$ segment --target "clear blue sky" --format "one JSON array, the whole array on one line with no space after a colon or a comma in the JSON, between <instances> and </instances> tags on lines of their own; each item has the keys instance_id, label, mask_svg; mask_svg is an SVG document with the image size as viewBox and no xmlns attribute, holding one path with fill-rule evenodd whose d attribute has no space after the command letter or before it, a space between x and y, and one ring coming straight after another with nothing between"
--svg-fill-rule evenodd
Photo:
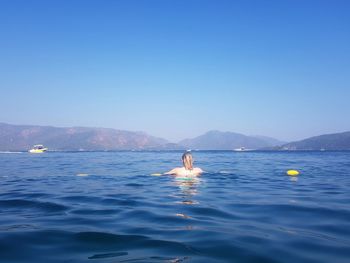
<instances>
[{"instance_id":1,"label":"clear blue sky","mask_svg":"<svg viewBox=\"0 0 350 263\"><path fill-rule=\"evenodd\" d=\"M238 132L250 135L266 135L285 140L295 140L315 135L350 130L350 1L272 0L243 1L219 0L144 0L58 1L0 0L0 121L15 124L30 124L64 126L90 126L142 131L174 141L188 137L193 137L212 129Z\"/></svg>"}]
</instances>

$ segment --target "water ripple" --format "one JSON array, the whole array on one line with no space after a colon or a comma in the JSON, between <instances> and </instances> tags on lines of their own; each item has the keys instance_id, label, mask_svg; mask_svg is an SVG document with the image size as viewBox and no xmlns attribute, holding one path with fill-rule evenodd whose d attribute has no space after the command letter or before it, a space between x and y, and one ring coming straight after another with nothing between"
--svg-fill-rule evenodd
<instances>
[{"instance_id":1,"label":"water ripple","mask_svg":"<svg viewBox=\"0 0 350 263\"><path fill-rule=\"evenodd\" d=\"M165 171L177 165L181 152L165 152L51 153L40 156L1 153L0 216L0 262L102 262L173 262L218 262L263 262L268 263L281 262L285 263L306 262L326 263L330 262L347 263L350 257L350 152L313 152L249 152L243 154L231 152L195 152L196 163L208 172L195 180L178 180L171 176L149 176L154 172ZM284 171L292 168L302 171L297 181L291 181ZM78 174L87 174L90 176L75 176Z\"/></svg>"}]
</instances>

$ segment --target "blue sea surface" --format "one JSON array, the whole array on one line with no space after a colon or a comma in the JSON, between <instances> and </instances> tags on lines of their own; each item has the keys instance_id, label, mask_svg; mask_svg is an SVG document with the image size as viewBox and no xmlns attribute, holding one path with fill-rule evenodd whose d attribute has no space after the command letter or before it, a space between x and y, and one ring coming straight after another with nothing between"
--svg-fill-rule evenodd
<instances>
[{"instance_id":1,"label":"blue sea surface","mask_svg":"<svg viewBox=\"0 0 350 263\"><path fill-rule=\"evenodd\" d=\"M171 176L154 176L150 174L164 172L180 165L181 152L131 152L50 152L42 154L16 153L0 153L0 262L173 262L316 262L350 262L350 152L249 152L205 151L193 152L195 164L207 172L200 177L191 181ZM297 177L288 177L285 172L290 169L297 169L302 173Z\"/></svg>"}]
</instances>

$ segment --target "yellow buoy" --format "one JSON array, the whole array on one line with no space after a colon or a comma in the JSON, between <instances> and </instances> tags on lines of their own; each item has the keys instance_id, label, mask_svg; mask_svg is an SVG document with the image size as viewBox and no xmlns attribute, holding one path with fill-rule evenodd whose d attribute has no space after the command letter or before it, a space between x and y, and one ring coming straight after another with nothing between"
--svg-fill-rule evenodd
<instances>
[{"instance_id":1,"label":"yellow buoy","mask_svg":"<svg viewBox=\"0 0 350 263\"><path fill-rule=\"evenodd\" d=\"M299 175L299 171L295 170L288 170L287 173L287 175L291 176L295 176Z\"/></svg>"},{"instance_id":2,"label":"yellow buoy","mask_svg":"<svg viewBox=\"0 0 350 263\"><path fill-rule=\"evenodd\" d=\"M161 176L163 174L159 173L154 173L150 175L154 176Z\"/></svg>"}]
</instances>

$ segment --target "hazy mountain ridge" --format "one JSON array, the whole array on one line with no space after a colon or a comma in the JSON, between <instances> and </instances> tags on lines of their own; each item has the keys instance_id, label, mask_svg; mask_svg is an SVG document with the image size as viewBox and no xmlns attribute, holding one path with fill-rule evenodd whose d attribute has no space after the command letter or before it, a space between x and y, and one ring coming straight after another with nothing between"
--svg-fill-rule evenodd
<instances>
[{"instance_id":1,"label":"hazy mountain ridge","mask_svg":"<svg viewBox=\"0 0 350 263\"><path fill-rule=\"evenodd\" d=\"M184 146L187 148L203 150L232 150L243 147L247 149L257 149L265 147L270 147L275 146L280 144L281 142L275 139L269 137L261 136L249 136L238 133L230 132L224 132L213 130L192 139L186 139L179 142L179 144Z\"/></svg>"},{"instance_id":2,"label":"hazy mountain ridge","mask_svg":"<svg viewBox=\"0 0 350 263\"><path fill-rule=\"evenodd\" d=\"M211 131L197 137L183 140L178 143L172 143L164 139L155 137L142 132L135 132L106 128L70 127L61 127L26 125L13 125L4 123L0 123L0 151L25 151L31 148L35 144L43 144L51 150L65 151L76 151L80 150L91 151L136 150L182 150L186 149L201 150L232 150L243 147L247 149L268 150L350 150L350 132L322 135L309 138L300 141L285 143L270 137L262 136L249 136L238 133L231 132Z\"/></svg>"},{"instance_id":3,"label":"hazy mountain ridge","mask_svg":"<svg viewBox=\"0 0 350 263\"><path fill-rule=\"evenodd\" d=\"M254 135L255 136L250 136L253 137L263 140L267 143L271 145L283 145L289 142L285 141L282 141L268 136Z\"/></svg>"},{"instance_id":4,"label":"hazy mountain ridge","mask_svg":"<svg viewBox=\"0 0 350 263\"><path fill-rule=\"evenodd\" d=\"M145 149L149 147L157 147L168 143L167 140L151 136L141 132L134 132L105 128L96 128L76 127L62 128L47 126L21 125L13 125L2 123L0 123L0 150L9 151L24 150L28 150L35 144L43 144L51 150L118 150L141 149Z\"/></svg>"},{"instance_id":5,"label":"hazy mountain ridge","mask_svg":"<svg viewBox=\"0 0 350 263\"><path fill-rule=\"evenodd\" d=\"M330 134L321 135L312 137L302 140L285 144L279 147L273 148L275 150L317 150L315 151L322 150L350 150L350 131L346 132Z\"/></svg>"}]
</instances>

